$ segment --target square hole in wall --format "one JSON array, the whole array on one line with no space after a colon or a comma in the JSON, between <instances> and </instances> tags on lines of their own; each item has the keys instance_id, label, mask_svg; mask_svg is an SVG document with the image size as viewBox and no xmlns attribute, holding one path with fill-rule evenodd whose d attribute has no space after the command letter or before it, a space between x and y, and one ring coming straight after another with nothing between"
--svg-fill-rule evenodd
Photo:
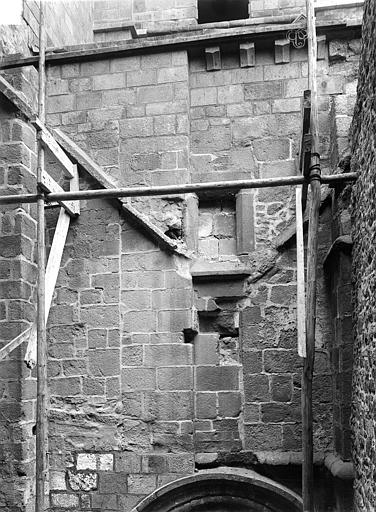
<instances>
[{"instance_id":1,"label":"square hole in wall","mask_svg":"<svg viewBox=\"0 0 376 512\"><path fill-rule=\"evenodd\" d=\"M248 0L198 0L198 24L206 23L210 23L240 19L245 19L249 17L248 10Z\"/></svg>"}]
</instances>

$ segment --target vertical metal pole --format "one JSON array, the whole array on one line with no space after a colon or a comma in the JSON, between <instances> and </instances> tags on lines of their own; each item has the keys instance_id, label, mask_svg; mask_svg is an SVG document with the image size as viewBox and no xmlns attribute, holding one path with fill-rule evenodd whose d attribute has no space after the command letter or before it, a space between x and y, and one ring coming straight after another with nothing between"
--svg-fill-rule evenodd
<instances>
[{"instance_id":1,"label":"vertical metal pole","mask_svg":"<svg viewBox=\"0 0 376 512\"><path fill-rule=\"evenodd\" d=\"M303 364L302 387L302 425L303 461L302 470L303 512L314 512L314 485L313 462L313 424L312 401L312 383L314 366L315 344L316 298L318 230L320 199L321 201L319 145L318 121L317 86L317 47L315 21L314 0L306 0L307 14L308 49L308 86L311 91L311 127L312 143L310 177L311 201L309 215L307 258L306 335L306 356Z\"/></svg>"},{"instance_id":2,"label":"vertical metal pole","mask_svg":"<svg viewBox=\"0 0 376 512\"><path fill-rule=\"evenodd\" d=\"M38 268L37 307L37 388L36 443L36 512L44 512L47 507L47 499L48 465L47 457L48 449L48 439L47 428L48 424L47 413L47 346L45 320L45 216L44 212L45 206L44 194L40 185L44 168L44 150L38 137L38 156L37 179L38 198L37 203L37 246ZM39 52L39 78L38 101L38 114L41 121L45 123L45 86L46 82L45 63L45 54L46 40L44 6L43 0L40 0Z\"/></svg>"}]
</instances>

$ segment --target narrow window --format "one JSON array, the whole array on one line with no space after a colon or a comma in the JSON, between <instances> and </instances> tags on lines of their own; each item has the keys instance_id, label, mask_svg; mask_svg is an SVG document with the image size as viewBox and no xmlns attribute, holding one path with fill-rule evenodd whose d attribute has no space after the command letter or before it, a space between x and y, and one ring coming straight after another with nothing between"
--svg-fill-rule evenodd
<instances>
[{"instance_id":1,"label":"narrow window","mask_svg":"<svg viewBox=\"0 0 376 512\"><path fill-rule=\"evenodd\" d=\"M198 24L206 23L210 23L240 19L245 19L249 17L248 10L248 0L198 0Z\"/></svg>"}]
</instances>

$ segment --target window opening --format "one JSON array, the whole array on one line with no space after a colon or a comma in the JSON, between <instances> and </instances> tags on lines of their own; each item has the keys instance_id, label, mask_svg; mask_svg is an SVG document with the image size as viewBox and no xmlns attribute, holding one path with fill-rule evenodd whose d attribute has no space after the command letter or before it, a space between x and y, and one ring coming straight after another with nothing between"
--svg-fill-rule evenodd
<instances>
[{"instance_id":1,"label":"window opening","mask_svg":"<svg viewBox=\"0 0 376 512\"><path fill-rule=\"evenodd\" d=\"M249 17L248 10L248 0L198 0L198 24L208 23L212 23L224 21L229 21L239 19L245 19Z\"/></svg>"}]
</instances>

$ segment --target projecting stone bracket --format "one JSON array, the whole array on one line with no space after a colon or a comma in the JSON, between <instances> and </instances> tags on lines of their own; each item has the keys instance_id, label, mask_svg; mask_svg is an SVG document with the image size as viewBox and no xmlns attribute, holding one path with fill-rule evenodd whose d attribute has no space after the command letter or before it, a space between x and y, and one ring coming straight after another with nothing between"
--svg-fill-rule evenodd
<instances>
[{"instance_id":1,"label":"projecting stone bracket","mask_svg":"<svg viewBox=\"0 0 376 512\"><path fill-rule=\"evenodd\" d=\"M207 71L213 71L222 69L221 55L221 51L219 46L212 46L214 47L209 47L205 48L205 52L206 66Z\"/></svg>"},{"instance_id":2,"label":"projecting stone bracket","mask_svg":"<svg viewBox=\"0 0 376 512\"><path fill-rule=\"evenodd\" d=\"M283 39L275 40L275 63L277 64L288 63L290 62L290 41L286 38Z\"/></svg>"},{"instance_id":3,"label":"projecting stone bracket","mask_svg":"<svg viewBox=\"0 0 376 512\"><path fill-rule=\"evenodd\" d=\"M243 42L245 43L240 43L239 47L240 63L240 67L244 68L245 67L254 67L256 62L255 61L255 43L253 42Z\"/></svg>"}]
</instances>

